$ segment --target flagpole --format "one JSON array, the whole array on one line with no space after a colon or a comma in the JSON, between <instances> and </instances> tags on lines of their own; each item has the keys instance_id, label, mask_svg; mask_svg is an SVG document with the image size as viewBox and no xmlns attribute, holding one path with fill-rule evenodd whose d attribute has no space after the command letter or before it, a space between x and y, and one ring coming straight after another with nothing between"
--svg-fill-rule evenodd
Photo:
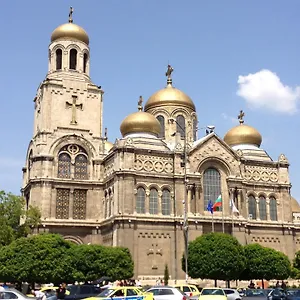
<instances>
[{"instance_id":1,"label":"flagpole","mask_svg":"<svg viewBox=\"0 0 300 300\"><path fill-rule=\"evenodd\" d=\"M224 211L223 198L221 193L222 205L222 232L225 233L224 218Z\"/></svg>"},{"instance_id":2,"label":"flagpole","mask_svg":"<svg viewBox=\"0 0 300 300\"><path fill-rule=\"evenodd\" d=\"M213 212L212 215L212 232L214 232L214 223Z\"/></svg>"}]
</instances>

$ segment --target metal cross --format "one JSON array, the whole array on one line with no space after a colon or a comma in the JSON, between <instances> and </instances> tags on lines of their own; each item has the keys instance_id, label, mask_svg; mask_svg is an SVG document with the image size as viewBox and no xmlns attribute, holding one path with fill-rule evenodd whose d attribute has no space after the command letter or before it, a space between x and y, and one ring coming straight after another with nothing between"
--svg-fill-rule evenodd
<instances>
[{"instance_id":1,"label":"metal cross","mask_svg":"<svg viewBox=\"0 0 300 300\"><path fill-rule=\"evenodd\" d=\"M77 98L78 97L73 95L72 98L72 100L73 98L72 103L71 103L67 101L66 102L66 108L72 108L72 118L70 123L71 125L75 125L77 124L76 115L76 109L81 109L81 110L83 109L83 105L82 103L78 104L76 104Z\"/></svg>"},{"instance_id":2,"label":"metal cross","mask_svg":"<svg viewBox=\"0 0 300 300\"><path fill-rule=\"evenodd\" d=\"M244 110L240 110L240 112L238 116L238 119L241 125L242 124L244 123L244 119L243 119L245 115L246 114L242 111Z\"/></svg>"},{"instance_id":3,"label":"metal cross","mask_svg":"<svg viewBox=\"0 0 300 300\"><path fill-rule=\"evenodd\" d=\"M156 269L158 268L157 266L156 257L158 256L162 256L162 249L158 247L158 244L152 244L151 248L148 249L147 256L152 255L153 255L152 262L152 269Z\"/></svg>"}]
</instances>

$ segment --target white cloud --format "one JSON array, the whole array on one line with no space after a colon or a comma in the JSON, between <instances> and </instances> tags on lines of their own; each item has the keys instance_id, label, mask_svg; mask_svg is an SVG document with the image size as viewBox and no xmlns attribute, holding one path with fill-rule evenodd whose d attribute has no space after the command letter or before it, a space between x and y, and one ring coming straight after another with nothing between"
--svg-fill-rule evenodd
<instances>
[{"instance_id":1,"label":"white cloud","mask_svg":"<svg viewBox=\"0 0 300 300\"><path fill-rule=\"evenodd\" d=\"M266 69L264 69L254 74L249 74L245 76L238 76L238 82L239 86L238 88L237 95L245 99L247 103L250 107L257 108L263 108L272 111L283 113L287 113L291 114L297 112L297 105L299 101L300 97L300 86L293 88L283 84L277 74Z\"/></svg>"}]
</instances>

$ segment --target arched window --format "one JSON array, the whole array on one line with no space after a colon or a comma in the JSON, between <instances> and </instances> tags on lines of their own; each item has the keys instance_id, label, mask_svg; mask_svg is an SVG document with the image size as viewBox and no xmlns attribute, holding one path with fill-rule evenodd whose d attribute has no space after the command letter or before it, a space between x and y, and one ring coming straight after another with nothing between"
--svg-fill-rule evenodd
<instances>
[{"instance_id":1,"label":"arched window","mask_svg":"<svg viewBox=\"0 0 300 300\"><path fill-rule=\"evenodd\" d=\"M61 49L57 49L56 52L56 70L61 70L62 68L62 51Z\"/></svg>"},{"instance_id":2,"label":"arched window","mask_svg":"<svg viewBox=\"0 0 300 300\"><path fill-rule=\"evenodd\" d=\"M77 66L77 51L76 49L72 49L70 50L69 65L69 69L76 70Z\"/></svg>"},{"instance_id":3,"label":"arched window","mask_svg":"<svg viewBox=\"0 0 300 300\"><path fill-rule=\"evenodd\" d=\"M69 154L65 153L61 153L58 158L58 177L61 178L70 178L71 176L71 158Z\"/></svg>"},{"instance_id":4,"label":"arched window","mask_svg":"<svg viewBox=\"0 0 300 300\"><path fill-rule=\"evenodd\" d=\"M158 214L158 193L156 189L152 188L150 191L149 202L149 213L152 214Z\"/></svg>"},{"instance_id":5,"label":"arched window","mask_svg":"<svg viewBox=\"0 0 300 300\"><path fill-rule=\"evenodd\" d=\"M165 188L162 192L162 214L165 215L170 215L171 213L171 202L170 191L166 189Z\"/></svg>"},{"instance_id":6,"label":"arched window","mask_svg":"<svg viewBox=\"0 0 300 300\"><path fill-rule=\"evenodd\" d=\"M75 163L74 176L75 179L87 179L88 177L88 162L87 157L83 154L78 154L75 159Z\"/></svg>"},{"instance_id":7,"label":"arched window","mask_svg":"<svg viewBox=\"0 0 300 300\"><path fill-rule=\"evenodd\" d=\"M197 139L197 126L198 124L197 119L194 119L193 122L193 140L196 141Z\"/></svg>"},{"instance_id":8,"label":"arched window","mask_svg":"<svg viewBox=\"0 0 300 300\"><path fill-rule=\"evenodd\" d=\"M87 53L84 53L83 62L83 72L86 73L87 69L88 56Z\"/></svg>"},{"instance_id":9,"label":"arched window","mask_svg":"<svg viewBox=\"0 0 300 300\"><path fill-rule=\"evenodd\" d=\"M178 115L176 118L176 132L179 133L180 133L181 138L184 139L185 135L185 119L182 115Z\"/></svg>"},{"instance_id":10,"label":"arched window","mask_svg":"<svg viewBox=\"0 0 300 300\"><path fill-rule=\"evenodd\" d=\"M278 220L277 215L277 202L275 198L274 197L270 197L269 207L270 209L270 220L272 221L276 221Z\"/></svg>"},{"instance_id":11,"label":"arched window","mask_svg":"<svg viewBox=\"0 0 300 300\"><path fill-rule=\"evenodd\" d=\"M139 187L137 191L136 208L136 212L139 213L144 214L145 212L145 189L141 187Z\"/></svg>"},{"instance_id":12,"label":"arched window","mask_svg":"<svg viewBox=\"0 0 300 300\"><path fill-rule=\"evenodd\" d=\"M254 196L253 195L249 195L248 200L248 211L249 217L252 216L252 219L256 219L257 218L256 213L256 200Z\"/></svg>"},{"instance_id":13,"label":"arched window","mask_svg":"<svg viewBox=\"0 0 300 300\"><path fill-rule=\"evenodd\" d=\"M165 120L164 116L160 115L158 117L157 115L157 120L159 121L161 128L160 135L159 133L159 138L165 138Z\"/></svg>"},{"instance_id":14,"label":"arched window","mask_svg":"<svg viewBox=\"0 0 300 300\"><path fill-rule=\"evenodd\" d=\"M212 203L215 203L215 200L220 196L221 192L221 178L220 174L218 170L214 168L209 168L205 170L203 177L203 182L204 202L204 209L207 210L207 208L209 201L212 201ZM215 210L221 211L223 207L220 207Z\"/></svg>"},{"instance_id":15,"label":"arched window","mask_svg":"<svg viewBox=\"0 0 300 300\"><path fill-rule=\"evenodd\" d=\"M260 220L267 220L266 205L266 200L264 196L260 196L259 199L259 212Z\"/></svg>"}]
</instances>

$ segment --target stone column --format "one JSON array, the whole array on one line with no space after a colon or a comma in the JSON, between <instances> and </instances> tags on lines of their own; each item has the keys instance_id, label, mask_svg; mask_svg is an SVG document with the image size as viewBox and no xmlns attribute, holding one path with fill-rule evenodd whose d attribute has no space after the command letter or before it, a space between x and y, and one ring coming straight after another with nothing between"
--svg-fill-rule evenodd
<instances>
[{"instance_id":1,"label":"stone column","mask_svg":"<svg viewBox=\"0 0 300 300\"><path fill-rule=\"evenodd\" d=\"M256 197L255 198L256 202L255 200L256 204L256 219L259 220L260 220L259 209L259 199L260 198Z\"/></svg>"},{"instance_id":2,"label":"stone column","mask_svg":"<svg viewBox=\"0 0 300 300\"><path fill-rule=\"evenodd\" d=\"M200 213L201 208L200 207L200 201L201 197L200 199L201 193L201 187L200 185L196 185L195 188L195 213Z\"/></svg>"},{"instance_id":3,"label":"stone column","mask_svg":"<svg viewBox=\"0 0 300 300\"><path fill-rule=\"evenodd\" d=\"M69 219L73 219L73 213L74 197L74 190L72 187L70 190L69 205Z\"/></svg>"},{"instance_id":4,"label":"stone column","mask_svg":"<svg viewBox=\"0 0 300 300\"><path fill-rule=\"evenodd\" d=\"M268 197L266 197L266 215L267 221L270 221L270 204L269 206L270 202L270 201Z\"/></svg>"},{"instance_id":5,"label":"stone column","mask_svg":"<svg viewBox=\"0 0 300 300\"><path fill-rule=\"evenodd\" d=\"M187 185L187 192L186 190L187 194L187 212L189 215L192 211L192 204L191 206L192 202L191 204L192 198L192 193L193 185Z\"/></svg>"},{"instance_id":6,"label":"stone column","mask_svg":"<svg viewBox=\"0 0 300 300\"><path fill-rule=\"evenodd\" d=\"M149 214L149 202L150 190L148 189L146 189L145 194L145 213L148 214Z\"/></svg>"},{"instance_id":7,"label":"stone column","mask_svg":"<svg viewBox=\"0 0 300 300\"><path fill-rule=\"evenodd\" d=\"M161 215L162 213L162 191L158 191L158 214Z\"/></svg>"}]
</instances>

